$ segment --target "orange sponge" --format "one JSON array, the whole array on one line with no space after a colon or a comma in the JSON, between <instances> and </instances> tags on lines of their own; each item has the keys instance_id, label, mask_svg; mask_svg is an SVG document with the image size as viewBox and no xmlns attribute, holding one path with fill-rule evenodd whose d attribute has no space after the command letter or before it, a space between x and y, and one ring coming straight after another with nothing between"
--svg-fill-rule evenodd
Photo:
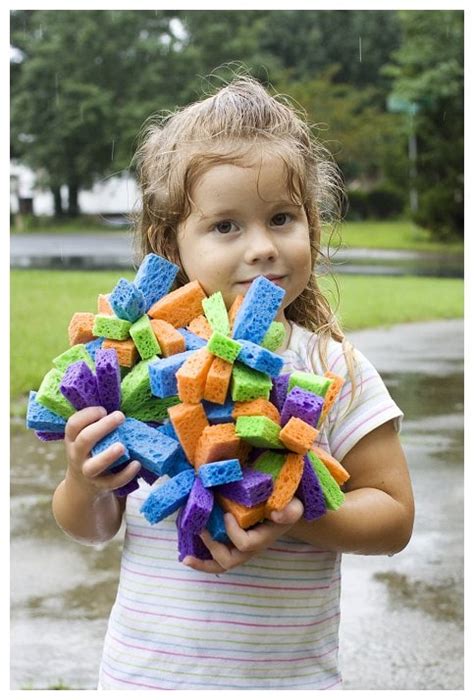
<instances>
[{"instance_id":1,"label":"orange sponge","mask_svg":"<svg viewBox=\"0 0 474 700\"><path fill-rule=\"evenodd\" d=\"M185 326L194 318L202 313L202 301L206 296L200 285L197 281L193 281L171 292L153 304L147 313L153 319L161 319L166 321L175 327L175 328Z\"/></svg>"},{"instance_id":2,"label":"orange sponge","mask_svg":"<svg viewBox=\"0 0 474 700\"><path fill-rule=\"evenodd\" d=\"M292 453L289 453L275 481L273 491L265 505L265 514L269 519L271 511L276 510L282 510L292 499L297 489L302 477L304 466L304 456Z\"/></svg>"},{"instance_id":3,"label":"orange sponge","mask_svg":"<svg viewBox=\"0 0 474 700\"><path fill-rule=\"evenodd\" d=\"M292 416L280 432L279 438L284 445L290 450L298 454L303 455L311 448L319 432L307 423L299 418Z\"/></svg>"},{"instance_id":4,"label":"orange sponge","mask_svg":"<svg viewBox=\"0 0 474 700\"><path fill-rule=\"evenodd\" d=\"M232 364L217 356L215 356L209 369L204 390L204 399L211 402L222 405L225 403L232 374Z\"/></svg>"},{"instance_id":5,"label":"orange sponge","mask_svg":"<svg viewBox=\"0 0 474 700\"><path fill-rule=\"evenodd\" d=\"M202 314L191 320L187 327L189 331L193 332L195 334L205 340L209 340L213 332L212 328L207 318Z\"/></svg>"},{"instance_id":6,"label":"orange sponge","mask_svg":"<svg viewBox=\"0 0 474 700\"><path fill-rule=\"evenodd\" d=\"M318 425L319 426L322 424L335 402L345 382L344 378L329 371L326 371L324 376L333 380L327 391L324 398L324 402Z\"/></svg>"},{"instance_id":7,"label":"orange sponge","mask_svg":"<svg viewBox=\"0 0 474 700\"><path fill-rule=\"evenodd\" d=\"M231 332L232 332L234 322L237 314L244 299L244 296L240 293L234 300L228 312L230 328Z\"/></svg>"},{"instance_id":8,"label":"orange sponge","mask_svg":"<svg viewBox=\"0 0 474 700\"><path fill-rule=\"evenodd\" d=\"M223 424L210 425L203 430L200 436L196 447L194 459L194 466L198 467L206 463L238 458L239 450L241 442L235 431L235 425L231 423L221 423Z\"/></svg>"},{"instance_id":9,"label":"orange sponge","mask_svg":"<svg viewBox=\"0 0 474 700\"><path fill-rule=\"evenodd\" d=\"M280 423L280 414L276 406L269 401L263 398L258 398L253 400L236 402L235 403L232 415L235 420L240 416L264 416L278 424Z\"/></svg>"},{"instance_id":10,"label":"orange sponge","mask_svg":"<svg viewBox=\"0 0 474 700\"><path fill-rule=\"evenodd\" d=\"M239 526L244 529L248 528L264 519L265 515L265 503L250 507L240 504L216 492L216 499L225 512L230 512L235 518Z\"/></svg>"},{"instance_id":11,"label":"orange sponge","mask_svg":"<svg viewBox=\"0 0 474 700\"><path fill-rule=\"evenodd\" d=\"M196 448L201 434L209 424L203 406L200 404L179 404L168 408L168 414L172 424L189 462L194 465Z\"/></svg>"},{"instance_id":12,"label":"orange sponge","mask_svg":"<svg viewBox=\"0 0 474 700\"><path fill-rule=\"evenodd\" d=\"M184 337L169 323L160 319L152 319L150 322L151 326L161 348L163 356L166 357L185 351L186 345Z\"/></svg>"},{"instance_id":13,"label":"orange sponge","mask_svg":"<svg viewBox=\"0 0 474 700\"><path fill-rule=\"evenodd\" d=\"M101 314L114 315L114 312L110 304L108 299L109 295L103 294L99 294L97 302L97 311Z\"/></svg>"},{"instance_id":14,"label":"orange sponge","mask_svg":"<svg viewBox=\"0 0 474 700\"><path fill-rule=\"evenodd\" d=\"M214 357L207 349L206 347L202 347L190 356L179 369L176 373L178 391L178 395L181 401L185 403L198 403L203 399L207 376L209 370L213 361Z\"/></svg>"},{"instance_id":15,"label":"orange sponge","mask_svg":"<svg viewBox=\"0 0 474 700\"><path fill-rule=\"evenodd\" d=\"M133 340L130 338L122 341L118 340L104 339L102 346L103 349L113 349L116 351L119 365L123 367L133 367L138 359L138 351Z\"/></svg>"},{"instance_id":16,"label":"orange sponge","mask_svg":"<svg viewBox=\"0 0 474 700\"><path fill-rule=\"evenodd\" d=\"M94 325L95 317L94 313L84 312L75 312L72 317L68 327L68 333L69 341L71 346L78 344L87 343L96 338L96 336L91 332Z\"/></svg>"},{"instance_id":17,"label":"orange sponge","mask_svg":"<svg viewBox=\"0 0 474 700\"><path fill-rule=\"evenodd\" d=\"M341 463L320 447L313 447L312 450L316 455L324 464L339 486L345 483L350 477L350 475Z\"/></svg>"}]
</instances>

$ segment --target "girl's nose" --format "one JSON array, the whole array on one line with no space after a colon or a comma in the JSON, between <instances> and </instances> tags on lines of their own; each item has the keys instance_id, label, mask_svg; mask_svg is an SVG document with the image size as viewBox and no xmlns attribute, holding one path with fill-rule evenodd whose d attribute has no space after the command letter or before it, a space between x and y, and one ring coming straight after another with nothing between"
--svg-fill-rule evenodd
<instances>
[{"instance_id":1,"label":"girl's nose","mask_svg":"<svg viewBox=\"0 0 474 700\"><path fill-rule=\"evenodd\" d=\"M272 233L265 229L260 227L253 227L248 233L245 250L245 262L248 264L254 264L261 261L274 261L278 256L278 249L273 238Z\"/></svg>"}]
</instances>

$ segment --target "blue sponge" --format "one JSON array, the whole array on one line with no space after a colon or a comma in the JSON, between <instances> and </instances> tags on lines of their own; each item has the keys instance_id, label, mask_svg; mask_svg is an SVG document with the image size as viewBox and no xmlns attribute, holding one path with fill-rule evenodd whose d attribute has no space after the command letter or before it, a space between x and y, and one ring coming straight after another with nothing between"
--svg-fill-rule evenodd
<instances>
[{"instance_id":1,"label":"blue sponge","mask_svg":"<svg viewBox=\"0 0 474 700\"><path fill-rule=\"evenodd\" d=\"M117 317L134 323L145 313L146 307L146 303L144 295L135 285L124 278L120 278L109 297L109 303Z\"/></svg>"},{"instance_id":2,"label":"blue sponge","mask_svg":"<svg viewBox=\"0 0 474 700\"><path fill-rule=\"evenodd\" d=\"M178 442L140 421L133 418L127 418L121 428L125 439L125 443L133 459L137 459L145 468L154 473L161 475L165 473L170 469L177 456L179 446Z\"/></svg>"},{"instance_id":3,"label":"blue sponge","mask_svg":"<svg viewBox=\"0 0 474 700\"><path fill-rule=\"evenodd\" d=\"M105 340L105 337L99 337L85 344L85 347L91 358L95 363L95 358L97 350L101 349L103 341Z\"/></svg>"},{"instance_id":4,"label":"blue sponge","mask_svg":"<svg viewBox=\"0 0 474 700\"><path fill-rule=\"evenodd\" d=\"M233 328L233 338L240 340L247 340L260 344L269 328L277 313L285 294L285 290L264 277L259 275L252 283L247 292L236 316Z\"/></svg>"},{"instance_id":5,"label":"blue sponge","mask_svg":"<svg viewBox=\"0 0 474 700\"><path fill-rule=\"evenodd\" d=\"M211 425L215 424L233 422L232 412L234 408L234 403L230 397L229 397L224 404L217 404L205 400L201 401L208 420Z\"/></svg>"},{"instance_id":6,"label":"blue sponge","mask_svg":"<svg viewBox=\"0 0 474 700\"><path fill-rule=\"evenodd\" d=\"M168 357L152 361L148 366L151 392L154 396L161 398L165 398L178 395L178 390L176 376L177 371L189 357L193 355L194 351L191 350L175 354Z\"/></svg>"},{"instance_id":7,"label":"blue sponge","mask_svg":"<svg viewBox=\"0 0 474 700\"><path fill-rule=\"evenodd\" d=\"M115 443L118 442L122 443L125 447L125 451L123 455L118 458L108 469L107 471L116 471L117 467L124 465L130 461L131 457L129 452L125 443L125 434L122 432L123 424L100 440L93 446L91 452L94 457L99 454Z\"/></svg>"},{"instance_id":8,"label":"blue sponge","mask_svg":"<svg viewBox=\"0 0 474 700\"><path fill-rule=\"evenodd\" d=\"M197 350L207 345L207 341L194 333L185 328L182 327L177 329L182 336L184 337L186 345L186 350Z\"/></svg>"},{"instance_id":9,"label":"blue sponge","mask_svg":"<svg viewBox=\"0 0 474 700\"><path fill-rule=\"evenodd\" d=\"M170 290L176 276L179 270L178 266L155 254L151 253L145 256L136 274L134 281L135 286L143 293L145 300L145 310L147 310L157 301L167 294Z\"/></svg>"},{"instance_id":10,"label":"blue sponge","mask_svg":"<svg viewBox=\"0 0 474 700\"><path fill-rule=\"evenodd\" d=\"M65 419L37 402L36 397L37 392L30 390L27 410L26 423L27 428L43 432L62 433L64 436L66 422Z\"/></svg>"},{"instance_id":11,"label":"blue sponge","mask_svg":"<svg viewBox=\"0 0 474 700\"><path fill-rule=\"evenodd\" d=\"M237 481L243 478L243 475L240 463L238 459L229 459L205 464L200 467L198 471L198 475L204 487L209 488Z\"/></svg>"},{"instance_id":12,"label":"blue sponge","mask_svg":"<svg viewBox=\"0 0 474 700\"><path fill-rule=\"evenodd\" d=\"M151 492L141 507L140 511L149 523L153 524L157 523L172 513L185 503L194 483L196 476L193 470L185 470L174 477Z\"/></svg>"},{"instance_id":13,"label":"blue sponge","mask_svg":"<svg viewBox=\"0 0 474 700\"><path fill-rule=\"evenodd\" d=\"M224 543L231 543L226 531L224 519L224 514L222 508L215 502L207 523L206 528L214 540Z\"/></svg>"},{"instance_id":14,"label":"blue sponge","mask_svg":"<svg viewBox=\"0 0 474 700\"><path fill-rule=\"evenodd\" d=\"M267 374L273 377L278 376L284 364L284 358L277 354L265 348L250 341L244 340L240 340L242 347L237 358L242 363L256 370Z\"/></svg>"}]
</instances>

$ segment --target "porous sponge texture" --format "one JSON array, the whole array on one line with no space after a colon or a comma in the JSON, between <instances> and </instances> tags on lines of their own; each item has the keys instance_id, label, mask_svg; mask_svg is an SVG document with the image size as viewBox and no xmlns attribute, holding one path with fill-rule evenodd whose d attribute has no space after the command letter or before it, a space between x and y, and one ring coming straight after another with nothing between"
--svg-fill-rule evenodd
<instances>
[{"instance_id":1,"label":"porous sponge texture","mask_svg":"<svg viewBox=\"0 0 474 700\"><path fill-rule=\"evenodd\" d=\"M345 382L344 378L329 371L327 371L324 376L331 380L331 383L326 392L324 399L324 403L321 416L320 417L320 424L322 424L335 403L340 392Z\"/></svg>"},{"instance_id":2,"label":"porous sponge texture","mask_svg":"<svg viewBox=\"0 0 474 700\"><path fill-rule=\"evenodd\" d=\"M243 475L240 463L238 459L228 459L204 464L198 468L198 475L203 484L206 488L210 488L233 482L242 479Z\"/></svg>"},{"instance_id":3,"label":"porous sponge texture","mask_svg":"<svg viewBox=\"0 0 474 700\"><path fill-rule=\"evenodd\" d=\"M239 450L242 442L236 432L234 424L230 423L221 423L204 427L197 442L194 457L194 463L197 468L203 464L220 461L239 458Z\"/></svg>"},{"instance_id":4,"label":"porous sponge texture","mask_svg":"<svg viewBox=\"0 0 474 700\"><path fill-rule=\"evenodd\" d=\"M190 533L196 535L203 531L211 513L214 503L214 497L213 492L205 488L200 479L195 479L190 493L181 515L181 527Z\"/></svg>"},{"instance_id":5,"label":"porous sponge texture","mask_svg":"<svg viewBox=\"0 0 474 700\"><path fill-rule=\"evenodd\" d=\"M76 410L72 405L63 395L60 390L60 385L62 380L63 374L60 370L53 368L44 376L36 395L36 400L42 405L67 420Z\"/></svg>"},{"instance_id":6,"label":"porous sponge texture","mask_svg":"<svg viewBox=\"0 0 474 700\"><path fill-rule=\"evenodd\" d=\"M224 300L221 292L219 291L213 294L209 297L203 300L202 305L205 315L213 331L217 331L224 335L229 335L230 331L230 327L228 315Z\"/></svg>"},{"instance_id":7,"label":"porous sponge texture","mask_svg":"<svg viewBox=\"0 0 474 700\"><path fill-rule=\"evenodd\" d=\"M200 315L191 320L188 326L188 330L203 340L208 341L212 335L213 331L212 327L204 315L200 314Z\"/></svg>"},{"instance_id":8,"label":"porous sponge texture","mask_svg":"<svg viewBox=\"0 0 474 700\"><path fill-rule=\"evenodd\" d=\"M329 471L320 459L316 455L313 451L309 451L308 455L312 468L314 469L322 488L327 509L332 510L338 509L344 501L344 495L336 481L332 476Z\"/></svg>"},{"instance_id":9,"label":"porous sponge texture","mask_svg":"<svg viewBox=\"0 0 474 700\"><path fill-rule=\"evenodd\" d=\"M303 389L295 385L291 390L286 397L281 412L281 425L285 426L292 416L304 421L312 427L316 427L321 415L324 401L322 397L316 395L312 392Z\"/></svg>"},{"instance_id":10,"label":"porous sponge texture","mask_svg":"<svg viewBox=\"0 0 474 700\"><path fill-rule=\"evenodd\" d=\"M315 394L324 397L331 383L330 379L326 377L309 373L299 371L291 372L288 387L289 392L293 387L298 386Z\"/></svg>"},{"instance_id":11,"label":"porous sponge texture","mask_svg":"<svg viewBox=\"0 0 474 700\"><path fill-rule=\"evenodd\" d=\"M233 328L233 338L247 340L260 344L268 330L277 313L286 291L264 277L259 276L252 283L236 316Z\"/></svg>"},{"instance_id":12,"label":"porous sponge texture","mask_svg":"<svg viewBox=\"0 0 474 700\"><path fill-rule=\"evenodd\" d=\"M178 389L176 375L178 370L195 352L190 350L166 358L151 360L149 366L150 388L153 395L162 398L177 395Z\"/></svg>"},{"instance_id":13,"label":"porous sponge texture","mask_svg":"<svg viewBox=\"0 0 474 700\"><path fill-rule=\"evenodd\" d=\"M193 281L171 292L154 304L147 312L150 317L165 320L176 328L183 326L187 326L191 320L202 313L202 301L206 296L200 285L197 281Z\"/></svg>"},{"instance_id":14,"label":"porous sponge texture","mask_svg":"<svg viewBox=\"0 0 474 700\"><path fill-rule=\"evenodd\" d=\"M292 453L289 453L286 457L285 461L275 481L272 493L266 503L265 510L266 516L270 517L271 511L276 510L282 510L292 499L297 489L302 477L304 465L304 456Z\"/></svg>"},{"instance_id":15,"label":"porous sponge texture","mask_svg":"<svg viewBox=\"0 0 474 700\"><path fill-rule=\"evenodd\" d=\"M195 480L195 475L193 471L189 470L185 470L158 487L150 493L142 505L140 511L150 524L155 524L171 514L184 504L189 495Z\"/></svg>"},{"instance_id":16,"label":"porous sponge texture","mask_svg":"<svg viewBox=\"0 0 474 700\"><path fill-rule=\"evenodd\" d=\"M267 374L271 376L277 376L281 370L284 364L284 358L259 345L242 339L240 342L242 346L238 355L238 361L256 370Z\"/></svg>"},{"instance_id":17,"label":"porous sponge texture","mask_svg":"<svg viewBox=\"0 0 474 700\"><path fill-rule=\"evenodd\" d=\"M93 330L94 335L115 340L126 340L129 336L129 331L131 327L131 322L117 317L104 314L98 314L94 317Z\"/></svg>"},{"instance_id":18,"label":"porous sponge texture","mask_svg":"<svg viewBox=\"0 0 474 700\"><path fill-rule=\"evenodd\" d=\"M160 319L151 319L151 325L152 329L157 339L160 348L164 357L168 357L172 355L184 352L186 348L185 340L182 334L169 323Z\"/></svg>"},{"instance_id":19,"label":"porous sponge texture","mask_svg":"<svg viewBox=\"0 0 474 700\"><path fill-rule=\"evenodd\" d=\"M117 354L118 361L120 366L130 368L134 366L138 359L138 351L133 340L129 338L125 340L119 340L105 339L102 344L102 349L113 349Z\"/></svg>"},{"instance_id":20,"label":"porous sponge texture","mask_svg":"<svg viewBox=\"0 0 474 700\"><path fill-rule=\"evenodd\" d=\"M176 373L176 377L179 397L183 403L198 403L203 399L208 372L214 359L212 354L205 347L194 352L179 369Z\"/></svg>"},{"instance_id":21,"label":"porous sponge texture","mask_svg":"<svg viewBox=\"0 0 474 700\"><path fill-rule=\"evenodd\" d=\"M216 500L225 512L231 513L235 518L239 526L244 529L247 529L264 519L265 515L265 503L250 507L240 504L216 492Z\"/></svg>"},{"instance_id":22,"label":"porous sponge texture","mask_svg":"<svg viewBox=\"0 0 474 700\"><path fill-rule=\"evenodd\" d=\"M100 400L98 390L96 377L86 362L81 360L74 363L67 368L62 378L60 385L60 391L73 406L78 410L91 406L100 406Z\"/></svg>"},{"instance_id":23,"label":"porous sponge texture","mask_svg":"<svg viewBox=\"0 0 474 700\"><path fill-rule=\"evenodd\" d=\"M94 367L94 362L86 348L86 344L81 343L74 345L64 352L54 358L52 362L53 366L63 372L72 364L81 360L87 363L87 364L93 371Z\"/></svg>"},{"instance_id":24,"label":"porous sponge texture","mask_svg":"<svg viewBox=\"0 0 474 700\"><path fill-rule=\"evenodd\" d=\"M232 364L219 357L214 358L207 374L203 398L208 401L223 405L226 400L232 374Z\"/></svg>"},{"instance_id":25,"label":"porous sponge texture","mask_svg":"<svg viewBox=\"0 0 474 700\"><path fill-rule=\"evenodd\" d=\"M99 349L96 354L96 362L95 367L98 393L101 404L109 413L115 410L119 409L121 397L121 384L120 369L117 354L114 349Z\"/></svg>"},{"instance_id":26,"label":"porous sponge texture","mask_svg":"<svg viewBox=\"0 0 474 700\"><path fill-rule=\"evenodd\" d=\"M284 449L284 446L279 438L280 432L280 426L265 416L239 416L236 422L236 431L237 435L253 446L265 448Z\"/></svg>"},{"instance_id":27,"label":"porous sponge texture","mask_svg":"<svg viewBox=\"0 0 474 700\"><path fill-rule=\"evenodd\" d=\"M173 439L140 421L132 418L126 418L125 422L122 427L122 431L125 437L125 442L132 458L137 460L148 470L158 475L162 475L172 469L173 463L178 454L179 443Z\"/></svg>"},{"instance_id":28,"label":"porous sponge texture","mask_svg":"<svg viewBox=\"0 0 474 700\"><path fill-rule=\"evenodd\" d=\"M265 374L245 366L236 361L233 366L231 384L231 395L233 401L248 401L262 397L262 398L269 399L272 384L272 380Z\"/></svg>"},{"instance_id":29,"label":"porous sponge texture","mask_svg":"<svg viewBox=\"0 0 474 700\"><path fill-rule=\"evenodd\" d=\"M187 458L190 463L195 467L195 453L199 439L203 431L209 424L202 404L179 404L168 409L169 416Z\"/></svg>"},{"instance_id":30,"label":"porous sponge texture","mask_svg":"<svg viewBox=\"0 0 474 700\"><path fill-rule=\"evenodd\" d=\"M129 332L133 340L142 359L145 360L149 359L157 355L161 354L161 349L148 317L145 313L130 327Z\"/></svg>"},{"instance_id":31,"label":"porous sponge texture","mask_svg":"<svg viewBox=\"0 0 474 700\"><path fill-rule=\"evenodd\" d=\"M319 446L313 446L312 451L323 463L338 484L340 486L346 482L350 477L349 472L344 468L342 464Z\"/></svg>"},{"instance_id":32,"label":"porous sponge texture","mask_svg":"<svg viewBox=\"0 0 474 700\"><path fill-rule=\"evenodd\" d=\"M179 270L178 266L158 255L151 253L145 256L136 274L134 281L135 286L141 291L145 299L145 304L147 310L155 303L169 292Z\"/></svg>"},{"instance_id":33,"label":"porous sponge texture","mask_svg":"<svg viewBox=\"0 0 474 700\"><path fill-rule=\"evenodd\" d=\"M291 417L285 426L281 429L279 437L282 443L290 450L299 454L305 454L312 446L319 432L307 423L300 419L295 417Z\"/></svg>"},{"instance_id":34,"label":"porous sponge texture","mask_svg":"<svg viewBox=\"0 0 474 700\"><path fill-rule=\"evenodd\" d=\"M73 315L68 326L68 332L69 342L71 346L81 343L84 344L94 339L95 337L103 334L94 331L94 327L95 315L88 312L76 312Z\"/></svg>"},{"instance_id":35,"label":"porous sponge texture","mask_svg":"<svg viewBox=\"0 0 474 700\"><path fill-rule=\"evenodd\" d=\"M214 331L208 342L207 349L213 354L231 363L235 361L241 352L242 344L228 337L217 331Z\"/></svg>"},{"instance_id":36,"label":"porous sponge texture","mask_svg":"<svg viewBox=\"0 0 474 700\"><path fill-rule=\"evenodd\" d=\"M303 515L304 519L310 521L318 518L325 514L327 510L321 486L318 478L315 473L307 456L304 456L304 467L302 477L295 494L301 501L304 508Z\"/></svg>"},{"instance_id":37,"label":"porous sponge texture","mask_svg":"<svg viewBox=\"0 0 474 700\"><path fill-rule=\"evenodd\" d=\"M236 419L241 416L264 416L278 424L280 423L280 415L278 409L269 401L263 398L259 398L251 401L235 402L232 415Z\"/></svg>"},{"instance_id":38,"label":"porous sponge texture","mask_svg":"<svg viewBox=\"0 0 474 700\"><path fill-rule=\"evenodd\" d=\"M219 490L220 494L250 508L266 501L272 492L273 488L273 481L271 476L255 470L251 468L244 468L242 471L243 475L242 479L222 485Z\"/></svg>"},{"instance_id":39,"label":"porous sponge texture","mask_svg":"<svg viewBox=\"0 0 474 700\"><path fill-rule=\"evenodd\" d=\"M145 297L135 285L124 278L120 278L110 295L108 301L115 315L120 318L127 320L133 323L136 321L145 313L146 307Z\"/></svg>"},{"instance_id":40,"label":"porous sponge texture","mask_svg":"<svg viewBox=\"0 0 474 700\"><path fill-rule=\"evenodd\" d=\"M27 428L39 431L54 432L64 434L66 420L36 401L37 392L30 390L27 410L26 423Z\"/></svg>"},{"instance_id":41,"label":"porous sponge texture","mask_svg":"<svg viewBox=\"0 0 474 700\"><path fill-rule=\"evenodd\" d=\"M271 351L277 350L282 344L285 338L285 330L284 325L280 322L273 321L270 326L263 339L261 345Z\"/></svg>"}]
</instances>

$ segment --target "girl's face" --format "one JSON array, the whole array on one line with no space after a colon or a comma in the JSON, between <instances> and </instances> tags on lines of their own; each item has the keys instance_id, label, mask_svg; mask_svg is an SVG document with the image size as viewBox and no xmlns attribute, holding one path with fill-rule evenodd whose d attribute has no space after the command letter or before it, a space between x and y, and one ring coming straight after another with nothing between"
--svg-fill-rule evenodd
<instances>
[{"instance_id":1,"label":"girl's face","mask_svg":"<svg viewBox=\"0 0 474 700\"><path fill-rule=\"evenodd\" d=\"M197 279L208 295L220 290L228 308L238 294L245 294L254 278L262 274L287 291L277 320L284 321L283 310L305 289L311 273L311 255L308 223L304 208L292 203L286 184L287 173L281 159L266 153L261 160L242 165L221 164L213 166L198 179L191 193L193 205L190 216L178 226L178 246L182 265L189 279Z\"/></svg>"}]
</instances>

